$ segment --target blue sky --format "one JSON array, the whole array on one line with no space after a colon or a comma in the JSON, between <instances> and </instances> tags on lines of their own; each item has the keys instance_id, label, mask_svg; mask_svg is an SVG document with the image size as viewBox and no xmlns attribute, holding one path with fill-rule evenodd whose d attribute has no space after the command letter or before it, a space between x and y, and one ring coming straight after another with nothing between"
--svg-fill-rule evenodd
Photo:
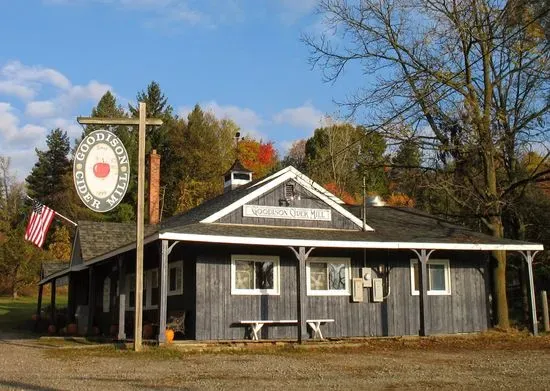
<instances>
[{"instance_id":1,"label":"blue sky","mask_svg":"<svg viewBox=\"0 0 550 391\"><path fill-rule=\"evenodd\" d=\"M312 70L308 62L308 49L300 40L301 32L320 32L322 24L315 12L315 0L17 0L0 0L0 83L0 155L12 157L12 168L19 179L25 178L36 159L34 147L44 148L46 135L51 128L59 126L68 132L72 140L81 134L81 128L75 121L76 115L87 115L106 90L110 89L124 106L134 101L137 91L145 88L152 79L159 82L170 103L178 113L184 114L197 102L220 117L229 117L236 121L244 132L274 142L282 155L293 140L310 136L326 114L335 115L337 108L332 99L342 99L354 85L350 77L334 85L323 83L320 70Z\"/></svg>"}]
</instances>

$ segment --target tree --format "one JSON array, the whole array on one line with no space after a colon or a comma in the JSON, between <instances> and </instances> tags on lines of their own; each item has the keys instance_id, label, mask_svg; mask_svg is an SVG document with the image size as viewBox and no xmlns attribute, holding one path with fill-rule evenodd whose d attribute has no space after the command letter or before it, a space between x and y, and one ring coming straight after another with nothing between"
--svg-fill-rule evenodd
<instances>
[{"instance_id":1,"label":"tree","mask_svg":"<svg viewBox=\"0 0 550 391\"><path fill-rule=\"evenodd\" d=\"M27 220L26 216L30 213L30 207L24 205L24 184L13 181L10 171L9 158L0 157L1 168L0 173L0 180L3 190L0 199L0 289L6 289L12 297L16 298L22 288L36 282L43 253L33 245L23 241Z\"/></svg>"},{"instance_id":2,"label":"tree","mask_svg":"<svg viewBox=\"0 0 550 391\"><path fill-rule=\"evenodd\" d=\"M261 141L250 139L239 141L238 146L238 156L245 168L249 169L253 172L254 178L259 179L271 173L278 163L276 152L271 142L264 143Z\"/></svg>"},{"instance_id":3,"label":"tree","mask_svg":"<svg viewBox=\"0 0 550 391\"><path fill-rule=\"evenodd\" d=\"M26 179L29 195L39 201L60 212L66 211L66 206L63 201L64 197L64 193L68 191L67 185L63 180L64 176L71 171L71 164L68 157L70 149L70 142L67 133L58 128L50 132L46 139L48 149L45 151L36 150L38 160L35 164L30 174Z\"/></svg>"},{"instance_id":4,"label":"tree","mask_svg":"<svg viewBox=\"0 0 550 391\"><path fill-rule=\"evenodd\" d=\"M368 191L383 194L387 193L387 186L383 166L386 144L382 136L375 132L367 132L362 126L354 126L348 123L336 124L316 129L313 136L307 140L305 147L307 171L311 178L320 183L325 184L333 183L336 188L353 196L362 193L362 177L366 177Z\"/></svg>"},{"instance_id":5,"label":"tree","mask_svg":"<svg viewBox=\"0 0 550 391\"><path fill-rule=\"evenodd\" d=\"M170 215L187 210L216 195L220 194L223 190L222 175L231 165L235 158L234 136L238 128L231 120L217 120L213 114L204 112L197 104L188 116L187 121L180 119L175 120L168 135L168 143L170 147L167 152L168 156L162 158L169 164L164 170L160 168L165 180L166 191L165 204L166 215Z\"/></svg>"},{"instance_id":6,"label":"tree","mask_svg":"<svg viewBox=\"0 0 550 391\"><path fill-rule=\"evenodd\" d=\"M69 231L66 226L61 225L57 227L51 235L51 239L50 243L48 247L48 254L47 256L49 259L69 262L71 257L72 245Z\"/></svg>"},{"instance_id":7,"label":"tree","mask_svg":"<svg viewBox=\"0 0 550 391\"><path fill-rule=\"evenodd\" d=\"M293 142L281 164L286 167L290 165L295 167L298 171L305 172L306 168L306 139L301 139Z\"/></svg>"},{"instance_id":8,"label":"tree","mask_svg":"<svg viewBox=\"0 0 550 391\"><path fill-rule=\"evenodd\" d=\"M305 36L304 40L311 50L312 62L323 69L326 80L335 81L342 77L344 68L358 65L369 78L369 87L362 87L345 103L352 113L365 112L366 118L384 132L393 141L403 141L404 135L394 130L404 122L412 129L419 129L411 136L435 158L434 167L444 168L436 185L461 208L462 215L479 218L487 232L498 238L504 237L503 213L528 183L547 177L549 172L523 172L517 169L518 153L545 139L549 132L543 125L548 116L550 105L546 92L550 81L547 77L550 65L548 45L537 17L529 7L519 15L500 7L503 3L486 0L450 2L444 0L382 1L365 0L358 3L346 0L322 0L319 7L334 35ZM506 257L503 252L495 252L494 291L499 327L509 328L505 278Z\"/></svg>"},{"instance_id":9,"label":"tree","mask_svg":"<svg viewBox=\"0 0 550 391\"><path fill-rule=\"evenodd\" d=\"M162 91L159 84L153 80L147 87L146 91L143 90L137 93L136 100L138 103L143 101L146 105L146 117L162 119L165 121L171 121L173 114L173 108L168 104L168 100ZM146 126L147 142L146 153L149 153L151 149L156 149L159 153L163 154L166 146L167 130L167 125L160 126ZM133 117L139 117L139 105L133 106L129 104L129 111Z\"/></svg>"}]
</instances>

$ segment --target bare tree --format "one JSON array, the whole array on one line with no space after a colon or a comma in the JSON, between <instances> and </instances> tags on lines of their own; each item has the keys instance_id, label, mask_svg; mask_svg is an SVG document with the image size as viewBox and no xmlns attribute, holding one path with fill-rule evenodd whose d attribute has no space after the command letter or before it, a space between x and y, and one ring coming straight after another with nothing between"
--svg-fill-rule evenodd
<instances>
[{"instance_id":1,"label":"bare tree","mask_svg":"<svg viewBox=\"0 0 550 391\"><path fill-rule=\"evenodd\" d=\"M506 3L496 0L321 0L319 10L327 28L325 34L304 36L304 41L310 47L312 64L322 70L326 80L333 82L342 77L346 68L358 68L366 77L365 86L352 93L344 103L352 116L362 114L367 125L377 127L393 140L415 139L442 170L437 187L462 208L463 212L478 217L487 231L498 239L504 237L503 210L518 197L525 186L535 181L550 179L550 170L536 170L529 172L517 168L518 157L530 150L544 151L543 165L547 160L548 130L545 124L549 113L550 61L548 47L540 21L544 15L536 14L527 7L517 7L514 1ZM505 281L506 255L502 252L493 252L496 262L494 274L498 321L500 327L509 328ZM404 121L415 133L405 135L396 131Z\"/></svg>"}]
</instances>

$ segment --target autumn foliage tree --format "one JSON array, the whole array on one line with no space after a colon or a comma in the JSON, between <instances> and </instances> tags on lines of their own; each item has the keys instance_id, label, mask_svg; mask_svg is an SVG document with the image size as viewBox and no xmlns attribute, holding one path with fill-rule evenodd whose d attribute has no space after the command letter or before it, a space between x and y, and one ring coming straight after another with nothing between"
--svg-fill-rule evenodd
<instances>
[{"instance_id":1,"label":"autumn foliage tree","mask_svg":"<svg viewBox=\"0 0 550 391\"><path fill-rule=\"evenodd\" d=\"M239 142L238 147L238 155L243 165L254 173L254 178L260 178L265 176L271 172L276 167L277 161L277 154L271 142L264 143L261 141L250 139L246 139Z\"/></svg>"}]
</instances>

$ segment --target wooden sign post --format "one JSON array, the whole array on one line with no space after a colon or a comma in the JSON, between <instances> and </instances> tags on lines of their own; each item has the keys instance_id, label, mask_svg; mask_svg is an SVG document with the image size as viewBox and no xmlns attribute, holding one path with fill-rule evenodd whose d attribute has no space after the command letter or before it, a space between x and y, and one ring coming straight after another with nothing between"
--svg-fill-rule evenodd
<instances>
[{"instance_id":1,"label":"wooden sign post","mask_svg":"<svg viewBox=\"0 0 550 391\"><path fill-rule=\"evenodd\" d=\"M135 315L134 350L139 352L142 348L142 323L143 301L143 258L144 236L144 195L145 173L145 130L147 125L151 126L159 126L163 124L162 120L158 119L146 119L146 104L139 101L139 118L102 118L80 117L77 118L78 123L89 125L123 125L138 126L138 197L136 219L136 271L135 304Z\"/></svg>"}]
</instances>

